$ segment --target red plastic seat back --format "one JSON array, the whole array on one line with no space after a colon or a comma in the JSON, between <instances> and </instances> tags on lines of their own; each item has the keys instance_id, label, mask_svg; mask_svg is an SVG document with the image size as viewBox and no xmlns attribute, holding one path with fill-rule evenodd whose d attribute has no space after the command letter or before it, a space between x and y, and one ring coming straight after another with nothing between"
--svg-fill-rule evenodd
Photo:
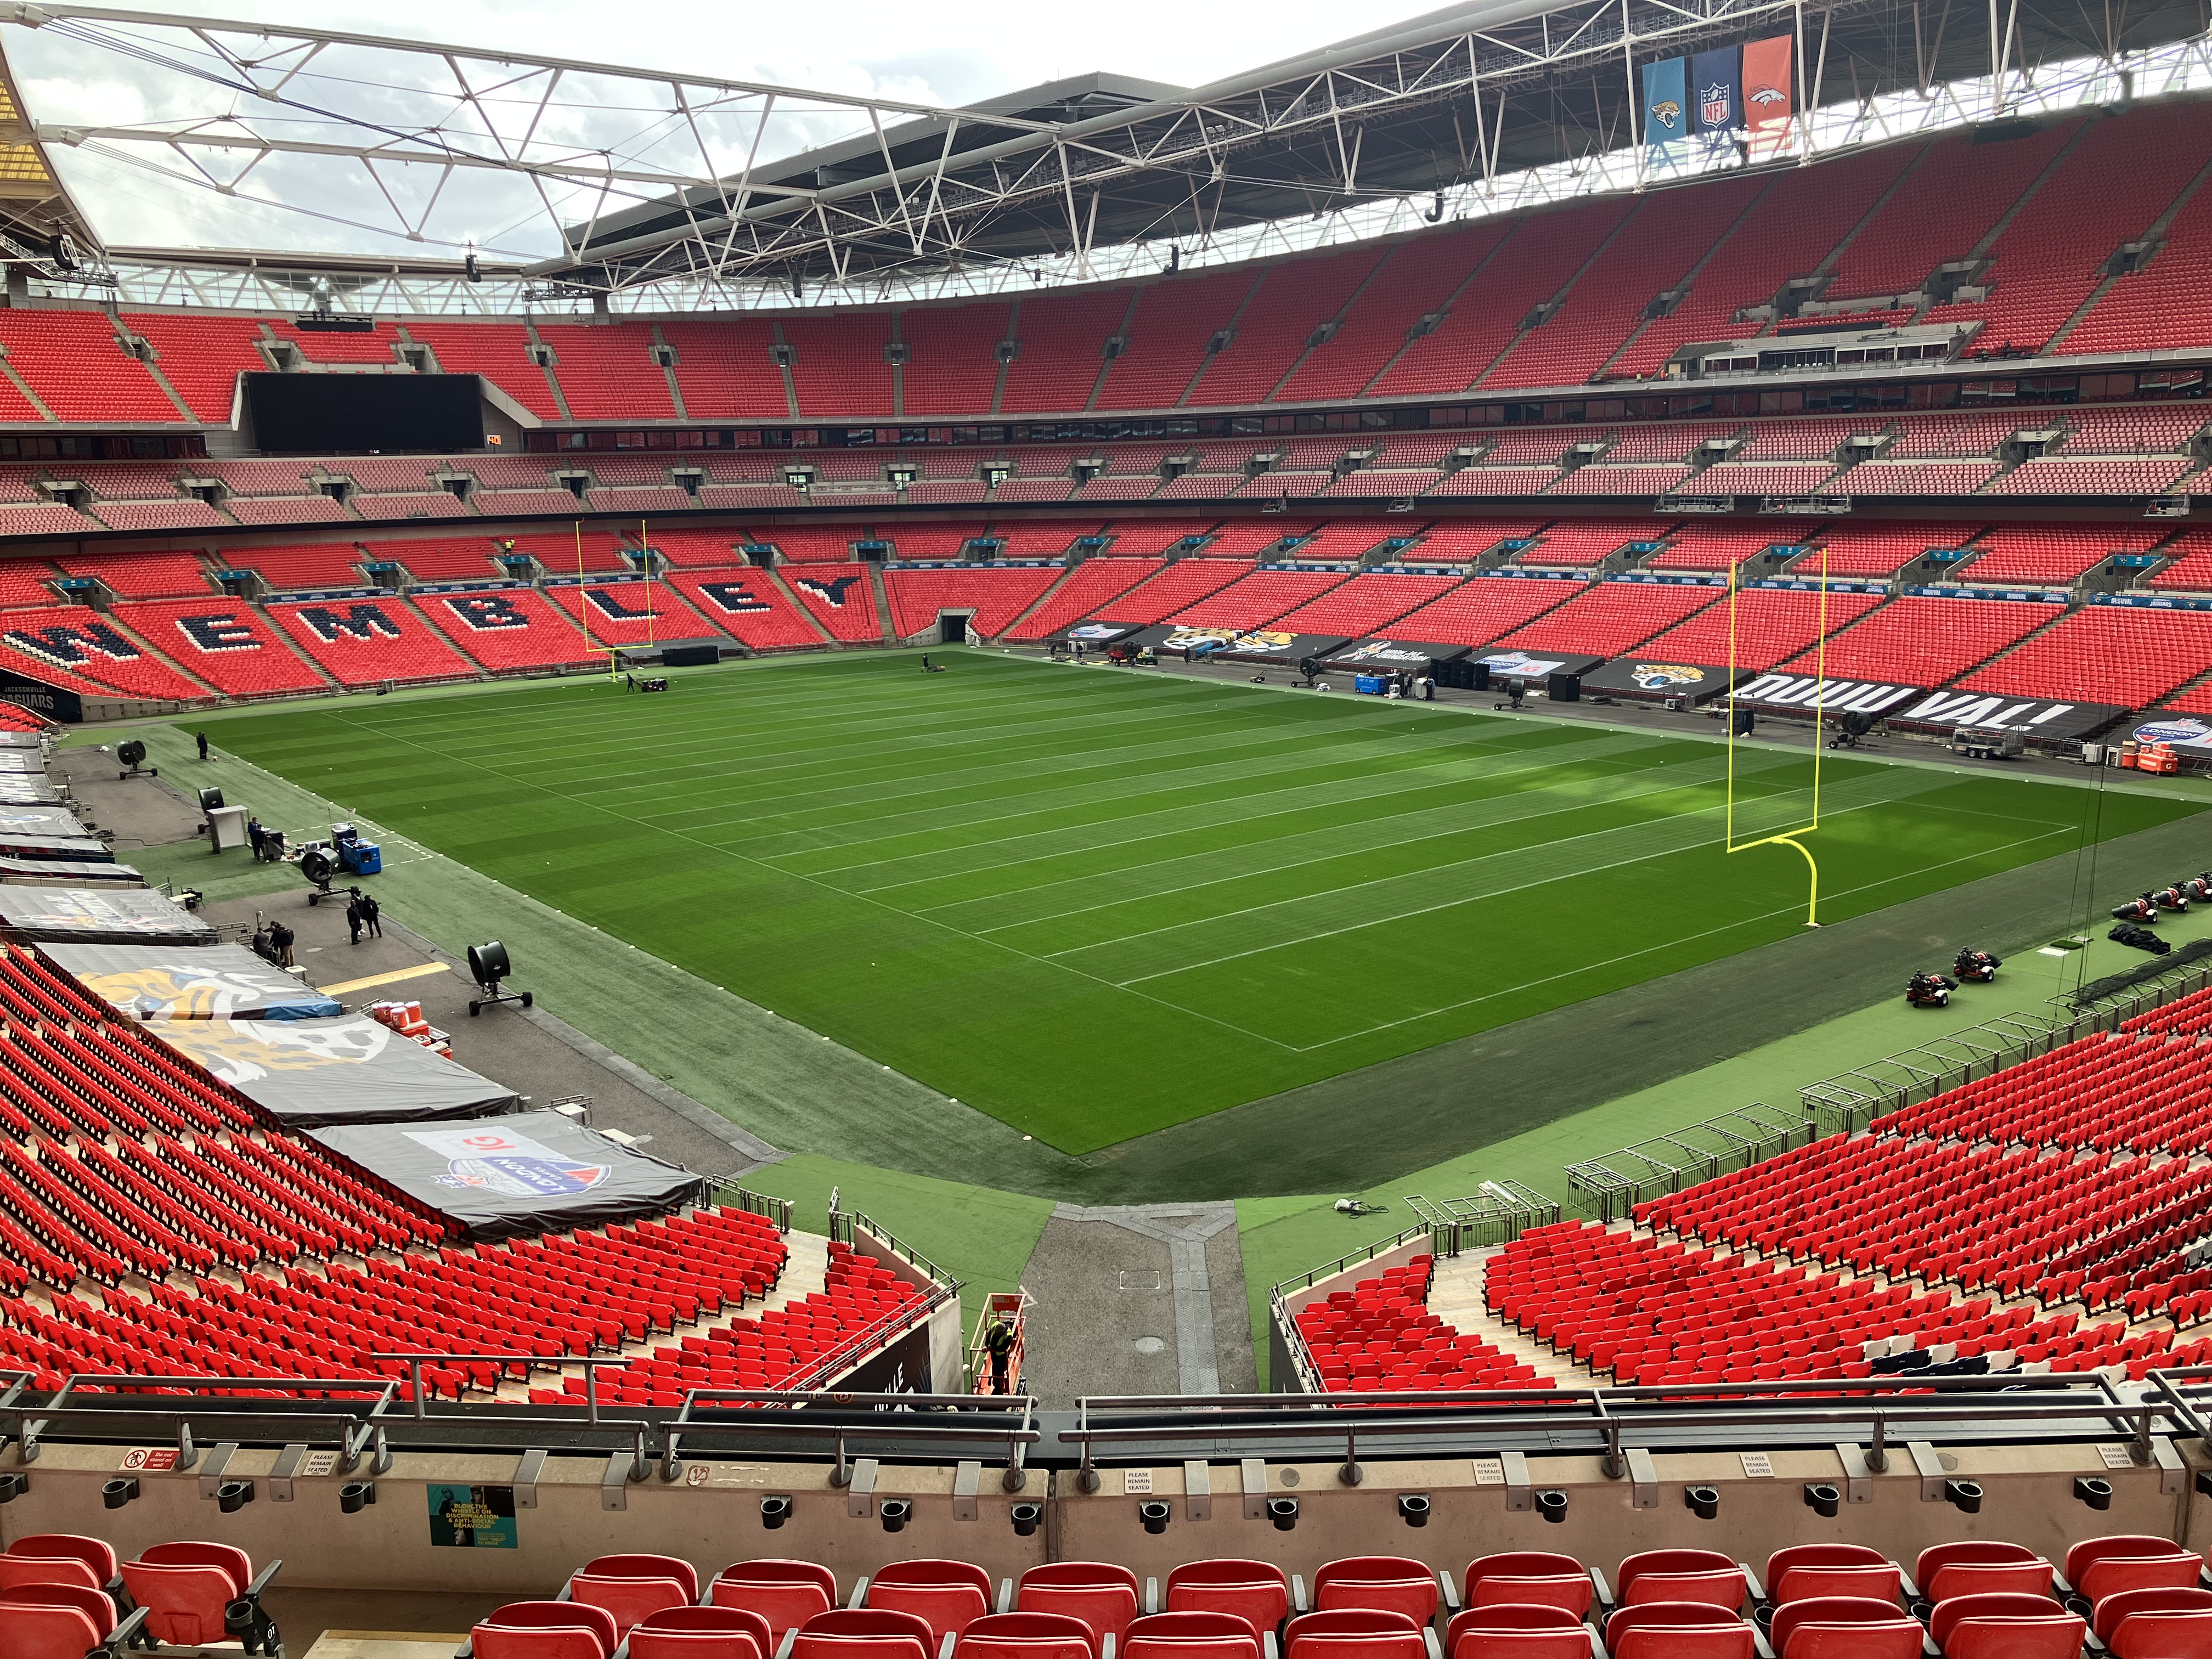
<instances>
[{"instance_id":1,"label":"red plastic seat back","mask_svg":"<svg viewBox=\"0 0 2212 1659\"><path fill-rule=\"evenodd\" d=\"M741 1608L688 1606L665 1609L651 1615L632 1628L629 1637L630 1659L775 1659L768 1622L757 1613Z\"/></svg>"},{"instance_id":2,"label":"red plastic seat back","mask_svg":"<svg viewBox=\"0 0 2212 1659\"><path fill-rule=\"evenodd\" d=\"M1991 1638L1989 1632L2018 1626L2035 1655L2044 1651L2034 1644L2033 1628L2048 1620L2066 1616L2062 1607L2051 1596L2021 1593L1995 1592L1954 1598L1937 1603L1929 1616L1929 1632L1948 1656L1963 1626L1976 1625L1983 1633L1974 1640L1988 1653Z\"/></svg>"},{"instance_id":3,"label":"red plastic seat back","mask_svg":"<svg viewBox=\"0 0 2212 1659\"><path fill-rule=\"evenodd\" d=\"M59 1583L75 1584L92 1590L100 1589L108 1580L95 1580L94 1569L80 1559L73 1557L44 1558L11 1553L0 1555L0 1595L18 1586Z\"/></svg>"},{"instance_id":4,"label":"red plastic seat back","mask_svg":"<svg viewBox=\"0 0 2212 1659\"><path fill-rule=\"evenodd\" d=\"M1794 1546L1775 1553L1768 1559L1765 1577L1769 1599L1778 1604L1814 1598L1864 1597L1896 1603L1901 1594L1901 1570L1875 1549L1845 1543Z\"/></svg>"},{"instance_id":5,"label":"red plastic seat back","mask_svg":"<svg viewBox=\"0 0 2212 1659\"><path fill-rule=\"evenodd\" d=\"M597 1557L586 1563L580 1571L594 1577L672 1580L683 1590L684 1604L697 1603L699 1594L698 1570L688 1560L672 1556L646 1553L616 1553Z\"/></svg>"},{"instance_id":6,"label":"red plastic seat back","mask_svg":"<svg viewBox=\"0 0 2212 1659\"><path fill-rule=\"evenodd\" d=\"M1998 1540L1960 1540L1930 1547L1918 1553L1911 1574L1923 1596L1936 1603L1961 1595L1984 1593L2011 1593L2047 1595L2051 1588L2045 1563L2025 1546ZM2046 1569L2040 1583L2019 1582L2033 1576L2032 1568ZM1947 1580L1944 1575L1961 1567L1974 1570ZM2005 1568L2012 1569L2012 1582L2005 1582Z\"/></svg>"},{"instance_id":7,"label":"red plastic seat back","mask_svg":"<svg viewBox=\"0 0 2212 1659\"><path fill-rule=\"evenodd\" d=\"M1465 1604L1470 1607L1496 1603L1540 1603L1559 1607L1580 1618L1587 1614L1594 1597L1594 1584L1581 1564L1572 1556L1543 1552L1510 1552L1479 1558L1468 1565L1463 1582Z\"/></svg>"},{"instance_id":8,"label":"red plastic seat back","mask_svg":"<svg viewBox=\"0 0 2212 1659\"><path fill-rule=\"evenodd\" d=\"M971 1621L990 1612L990 1581L982 1569L964 1562L925 1559L887 1565L869 1582L866 1606L908 1612L926 1620L939 1643L946 1633L960 1634Z\"/></svg>"},{"instance_id":9,"label":"red plastic seat back","mask_svg":"<svg viewBox=\"0 0 2212 1659\"><path fill-rule=\"evenodd\" d=\"M1261 1659L1259 1633L1249 1620L1237 1613L1206 1611L1171 1611L1139 1618L1129 1626L1126 1639L1117 1650L1132 1659Z\"/></svg>"},{"instance_id":10,"label":"red plastic seat back","mask_svg":"<svg viewBox=\"0 0 2212 1659\"><path fill-rule=\"evenodd\" d=\"M76 1561L84 1567L91 1588L103 1589L118 1577L118 1559L112 1547L102 1540L82 1534L27 1534L11 1542L0 1560L0 1572L5 1572L9 1558L25 1558L44 1562ZM57 1570L42 1580L9 1580L0 1577L0 1582L77 1583L76 1574Z\"/></svg>"},{"instance_id":11,"label":"red plastic seat back","mask_svg":"<svg viewBox=\"0 0 2212 1659\"><path fill-rule=\"evenodd\" d=\"M1015 1603L1018 1611L1058 1613L1081 1620L1101 1642L1110 1634L1118 1644L1138 1614L1137 1586L1133 1571L1114 1564L1066 1561L1030 1568L1022 1575Z\"/></svg>"},{"instance_id":12,"label":"red plastic seat back","mask_svg":"<svg viewBox=\"0 0 2212 1659\"><path fill-rule=\"evenodd\" d=\"M2081 1541L2069 1548L2065 1559L2065 1577L2078 1592L2094 1604L2114 1594L2142 1589L2197 1587L2205 1567L2204 1558L2166 1539L2153 1535L2117 1535Z\"/></svg>"},{"instance_id":13,"label":"red plastic seat back","mask_svg":"<svg viewBox=\"0 0 2212 1659\"><path fill-rule=\"evenodd\" d=\"M1442 1645L1446 1659L1487 1659L1490 1655L1510 1656L1511 1659L1588 1659L1592 1651L1588 1627L1569 1610L1550 1604L1498 1602L1462 1608L1449 1622Z\"/></svg>"},{"instance_id":14,"label":"red plastic seat back","mask_svg":"<svg viewBox=\"0 0 2212 1659\"><path fill-rule=\"evenodd\" d=\"M190 1541L164 1544L148 1548L137 1561L123 1564L122 1575L133 1601L148 1609L147 1629L161 1642L181 1646L206 1645L228 1639L222 1615L229 1603L239 1597L252 1577L251 1562L244 1552L229 1546Z\"/></svg>"},{"instance_id":15,"label":"red plastic seat back","mask_svg":"<svg viewBox=\"0 0 2212 1659\"><path fill-rule=\"evenodd\" d=\"M612 1616L603 1609L561 1601L530 1601L505 1604L474 1629L471 1640L477 1659L608 1659L619 1644Z\"/></svg>"},{"instance_id":16,"label":"red plastic seat back","mask_svg":"<svg viewBox=\"0 0 2212 1659\"><path fill-rule=\"evenodd\" d=\"M103 1592L77 1584L27 1585L0 1594L0 1626L9 1659L81 1659L106 1639L114 1627L113 1603ZM70 1599L73 1595L97 1598L97 1605Z\"/></svg>"},{"instance_id":17,"label":"red plastic seat back","mask_svg":"<svg viewBox=\"0 0 2212 1659\"><path fill-rule=\"evenodd\" d=\"M1734 1611L1742 1607L1749 1589L1741 1567L1717 1552L1688 1549L1664 1549L1645 1552L1626 1559L1620 1565L1615 1587L1618 1600L1625 1605L1660 1601L1702 1603Z\"/></svg>"},{"instance_id":18,"label":"red plastic seat back","mask_svg":"<svg viewBox=\"0 0 2212 1659\"><path fill-rule=\"evenodd\" d=\"M817 1615L798 1631L789 1659L934 1659L937 1641L926 1620L912 1613L887 1608L836 1609Z\"/></svg>"},{"instance_id":19,"label":"red plastic seat back","mask_svg":"<svg viewBox=\"0 0 2212 1659\"><path fill-rule=\"evenodd\" d=\"M1922 1652L1923 1630L1918 1621L1903 1613L1894 1602L1872 1597L1820 1597L1780 1604L1775 1608L1770 1636L1778 1659L1914 1659Z\"/></svg>"},{"instance_id":20,"label":"red plastic seat back","mask_svg":"<svg viewBox=\"0 0 2212 1659\"><path fill-rule=\"evenodd\" d=\"M1316 1609L1367 1608L1402 1612L1420 1626L1433 1620L1440 1595L1436 1574L1421 1562L1407 1558L1371 1556L1348 1558L1326 1564L1316 1571L1313 1604Z\"/></svg>"},{"instance_id":21,"label":"red plastic seat back","mask_svg":"<svg viewBox=\"0 0 2212 1659\"><path fill-rule=\"evenodd\" d=\"M593 1571L596 1562L572 1577L568 1585L571 1601L605 1610L614 1618L618 1635L626 1635L635 1625L656 1612L688 1605L691 1598L685 1596L682 1582L672 1577L623 1575L605 1576Z\"/></svg>"},{"instance_id":22,"label":"red plastic seat back","mask_svg":"<svg viewBox=\"0 0 2212 1659\"><path fill-rule=\"evenodd\" d=\"M2038 1617L1960 1620L1952 1627L1949 1641L1943 1644L1944 1659L2080 1659L2087 1633L2086 1620L2063 1612Z\"/></svg>"},{"instance_id":23,"label":"red plastic seat back","mask_svg":"<svg viewBox=\"0 0 2212 1659\"><path fill-rule=\"evenodd\" d=\"M1289 1613L1289 1588L1284 1570L1270 1563L1237 1559L1219 1559L1186 1564L1170 1571L1164 1605L1170 1612L1224 1612L1243 1617L1262 1632L1279 1629Z\"/></svg>"},{"instance_id":24,"label":"red plastic seat back","mask_svg":"<svg viewBox=\"0 0 2212 1659\"><path fill-rule=\"evenodd\" d=\"M953 1659L1092 1659L1101 1647L1094 1631L1079 1618L1051 1613L1016 1612L988 1614L972 1622L959 1639Z\"/></svg>"},{"instance_id":25,"label":"red plastic seat back","mask_svg":"<svg viewBox=\"0 0 2212 1659\"><path fill-rule=\"evenodd\" d=\"M780 1644L785 1632L836 1607L836 1588L833 1572L813 1562L779 1559L763 1559L735 1564L723 1570L708 1589L712 1605L744 1608L759 1613L769 1626L772 1644Z\"/></svg>"},{"instance_id":26,"label":"red plastic seat back","mask_svg":"<svg viewBox=\"0 0 2212 1659\"><path fill-rule=\"evenodd\" d=\"M1757 1647L1752 1626L1705 1602L1652 1601L1620 1607L1607 1624L1604 1640L1612 1659L1754 1659Z\"/></svg>"},{"instance_id":27,"label":"red plastic seat back","mask_svg":"<svg viewBox=\"0 0 2212 1659\"><path fill-rule=\"evenodd\" d=\"M2212 1590L2193 1588L2159 1587L2119 1592L2097 1603L2092 1622L2094 1633L2109 1646L2121 1622L2130 1615L2212 1613Z\"/></svg>"},{"instance_id":28,"label":"red plastic seat back","mask_svg":"<svg viewBox=\"0 0 2212 1659\"><path fill-rule=\"evenodd\" d=\"M1425 1659L1425 1643L1410 1615L1385 1609L1341 1608L1311 1613L1291 1619L1285 1632L1285 1659Z\"/></svg>"}]
</instances>

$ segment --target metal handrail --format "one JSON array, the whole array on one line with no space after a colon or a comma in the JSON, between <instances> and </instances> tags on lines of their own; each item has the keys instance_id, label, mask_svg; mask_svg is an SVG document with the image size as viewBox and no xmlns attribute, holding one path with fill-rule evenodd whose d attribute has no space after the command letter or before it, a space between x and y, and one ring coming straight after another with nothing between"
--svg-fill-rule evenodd
<instances>
[{"instance_id":1,"label":"metal handrail","mask_svg":"<svg viewBox=\"0 0 2212 1659\"><path fill-rule=\"evenodd\" d=\"M672 1483L683 1475L681 1445L685 1440L710 1436L753 1436L763 1431L830 1436L836 1462L830 1478L832 1486L845 1488L853 1478L846 1451L848 1436L936 1447L954 1440L1004 1439L1007 1450L1002 1484L1007 1492L1021 1492L1026 1484L1025 1452L1044 1437L1035 1423L1036 1401L1032 1395L991 1396L994 1405L980 1407L974 1395L844 1393L795 1395L781 1390L696 1389L688 1392L677 1418L665 1422L661 1480ZM832 1407L840 1412L857 1408L874 1413L880 1419L857 1425L827 1420L775 1422L750 1409L743 1423L719 1424L695 1418L693 1411L726 1404L800 1414L811 1407ZM911 1419L931 1412L963 1419L960 1424L945 1426ZM966 1419L1010 1416L1017 1419L1005 1428Z\"/></svg>"},{"instance_id":2,"label":"metal handrail","mask_svg":"<svg viewBox=\"0 0 2212 1659\"><path fill-rule=\"evenodd\" d=\"M1388 1237L1373 1241L1336 1259L1334 1262L1313 1268L1302 1276L1297 1274L1274 1285L1271 1293L1277 1298L1293 1290L1310 1288L1321 1279L1334 1276L1357 1262L1371 1261L1377 1256L1432 1230L1431 1224L1425 1219Z\"/></svg>"},{"instance_id":3,"label":"metal handrail","mask_svg":"<svg viewBox=\"0 0 2212 1659\"><path fill-rule=\"evenodd\" d=\"M70 1396L82 1390L107 1395L155 1389L204 1390L212 1395L226 1390L282 1389L301 1394L349 1393L362 1395L364 1409L309 1413L256 1409L249 1401L217 1413L226 1425L272 1420L289 1425L332 1424L338 1426L335 1440L341 1468L349 1472L373 1445L379 1473L389 1468L390 1458L382 1427L375 1423L398 1386L396 1379L283 1376L210 1377L206 1376L167 1376L112 1373L73 1373L64 1379L61 1389L37 1405L22 1401L23 1383L19 1381L0 1401L0 1413L12 1413L21 1462L36 1462L45 1434L54 1419L112 1418L113 1407L71 1405ZM168 1422L179 1449L178 1468L191 1468L198 1458L191 1428L192 1419L205 1413L182 1407L155 1407L136 1416Z\"/></svg>"},{"instance_id":4,"label":"metal handrail","mask_svg":"<svg viewBox=\"0 0 2212 1659\"><path fill-rule=\"evenodd\" d=\"M734 1176L709 1175L703 1177L716 1203L725 1207L734 1206L746 1212L763 1215L775 1223L780 1233L787 1234L791 1231L793 1204L791 1200L763 1194L741 1186Z\"/></svg>"},{"instance_id":5,"label":"metal handrail","mask_svg":"<svg viewBox=\"0 0 2212 1659\"><path fill-rule=\"evenodd\" d=\"M513 1364L552 1368L579 1366L585 1368L586 1422L596 1425L600 1420L596 1386L597 1369L603 1367L625 1367L638 1364L636 1355L578 1356L564 1351L556 1354L468 1354L417 1351L410 1352L383 1352L369 1354L371 1360L406 1364L414 1419L424 1421L429 1415L421 1374L424 1364L458 1365L483 1364Z\"/></svg>"},{"instance_id":6,"label":"metal handrail","mask_svg":"<svg viewBox=\"0 0 2212 1659\"><path fill-rule=\"evenodd\" d=\"M854 1245L855 1229L866 1232L937 1282L958 1287L962 1282L863 1212L837 1208L837 1194L833 1188L828 1237L834 1242Z\"/></svg>"}]
</instances>

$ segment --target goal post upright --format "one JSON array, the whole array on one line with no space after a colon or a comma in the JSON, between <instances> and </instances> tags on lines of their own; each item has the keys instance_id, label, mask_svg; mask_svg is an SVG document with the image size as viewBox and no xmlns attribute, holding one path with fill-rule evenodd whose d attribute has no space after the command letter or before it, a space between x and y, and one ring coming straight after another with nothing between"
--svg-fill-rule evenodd
<instances>
[{"instance_id":1,"label":"goal post upright","mask_svg":"<svg viewBox=\"0 0 2212 1659\"><path fill-rule=\"evenodd\" d=\"M1731 562L1729 573L1729 662L1724 850L1729 856L1766 845L1788 846L1801 854L1808 866L1808 897L1806 927L1818 927L1819 869L1816 858L1801 838L1819 830L1825 729L1825 656L1828 636L1827 615L1829 587L1828 550L1824 544L1820 550L1820 566L1816 610L1817 638L1814 672L1813 770L1809 821L1802 825L1739 842L1735 834L1735 765L1738 661L1737 603L1741 591L1741 561Z\"/></svg>"}]
</instances>

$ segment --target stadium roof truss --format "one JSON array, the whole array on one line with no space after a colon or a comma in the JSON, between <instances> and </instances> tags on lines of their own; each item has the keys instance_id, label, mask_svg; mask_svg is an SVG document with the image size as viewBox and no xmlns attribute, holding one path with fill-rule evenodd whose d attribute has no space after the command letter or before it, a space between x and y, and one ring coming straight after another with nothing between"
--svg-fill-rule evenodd
<instances>
[{"instance_id":1,"label":"stadium roof truss","mask_svg":"<svg viewBox=\"0 0 2212 1659\"><path fill-rule=\"evenodd\" d=\"M1304 246L1654 180L1634 127L1639 64L1700 47L1787 32L1796 39L1800 155L1939 127L2212 83L2196 0L2091 9L2062 0L1482 0L1191 91L1095 74L960 109L568 58L281 25L59 4L0 6L12 51L82 67L112 57L158 89L150 118L109 125L25 120L5 61L0 68L0 262L27 266L52 290L119 281L133 300L267 304L274 289L398 290L410 310L519 309L469 285L486 282L526 302L733 305L980 292L1157 268L1156 241L1207 260ZM339 253L105 244L60 183L70 151L307 223Z\"/></svg>"}]
</instances>

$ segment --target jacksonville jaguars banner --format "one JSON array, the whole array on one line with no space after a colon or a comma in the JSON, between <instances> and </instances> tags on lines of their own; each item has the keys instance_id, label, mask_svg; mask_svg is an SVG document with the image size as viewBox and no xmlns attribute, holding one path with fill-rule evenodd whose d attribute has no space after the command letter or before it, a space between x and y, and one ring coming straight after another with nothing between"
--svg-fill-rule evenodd
<instances>
[{"instance_id":1,"label":"jacksonville jaguars banner","mask_svg":"<svg viewBox=\"0 0 2212 1659\"><path fill-rule=\"evenodd\" d=\"M1690 118L1686 107L1686 62L1678 58L1645 64L1643 69L1644 143L1663 156L1670 153L1668 147L1686 139L1690 131Z\"/></svg>"},{"instance_id":2,"label":"jacksonville jaguars banner","mask_svg":"<svg viewBox=\"0 0 2212 1659\"><path fill-rule=\"evenodd\" d=\"M1668 659L1629 657L1617 659L1583 677L1583 695L1601 695L1646 702L1684 697L1692 705L1701 704L1725 693L1732 684L1749 677L1747 672Z\"/></svg>"},{"instance_id":3,"label":"jacksonville jaguars banner","mask_svg":"<svg viewBox=\"0 0 2212 1659\"><path fill-rule=\"evenodd\" d=\"M1705 139L1708 150L1725 146L1727 137L1743 125L1740 47L1732 46L1697 53L1692 60L1689 85L1692 109L1692 130Z\"/></svg>"},{"instance_id":4,"label":"jacksonville jaguars banner","mask_svg":"<svg viewBox=\"0 0 2212 1659\"><path fill-rule=\"evenodd\" d=\"M120 889L96 890L0 884L0 932L10 939L39 943L212 945L217 939L216 929L163 894L147 890Z\"/></svg>"},{"instance_id":5,"label":"jacksonville jaguars banner","mask_svg":"<svg viewBox=\"0 0 2212 1659\"><path fill-rule=\"evenodd\" d=\"M1741 87L1749 136L1750 161L1756 162L1774 160L1790 150L1794 104L1793 37L1785 34L1746 44L1742 49Z\"/></svg>"},{"instance_id":6,"label":"jacksonville jaguars banner","mask_svg":"<svg viewBox=\"0 0 2212 1659\"><path fill-rule=\"evenodd\" d=\"M240 1092L280 1125L290 1127L476 1118L508 1112L519 1103L514 1092L466 1070L387 1026L364 1017L278 1021L240 1018L172 1019L147 1024L145 1030ZM13 889L0 888L0 904Z\"/></svg>"},{"instance_id":7,"label":"jacksonville jaguars banner","mask_svg":"<svg viewBox=\"0 0 2212 1659\"><path fill-rule=\"evenodd\" d=\"M552 1111L531 1111L482 1122L438 1127L367 1124L311 1129L312 1137L374 1176L444 1215L473 1241L492 1241L661 1214L704 1195L702 1180L685 1170L623 1146Z\"/></svg>"},{"instance_id":8,"label":"jacksonville jaguars banner","mask_svg":"<svg viewBox=\"0 0 2212 1659\"><path fill-rule=\"evenodd\" d=\"M338 1001L238 945L220 944L188 947L50 944L41 947L41 955L126 1018L145 1020L237 1018L287 1020L337 1017L343 1012Z\"/></svg>"}]
</instances>

